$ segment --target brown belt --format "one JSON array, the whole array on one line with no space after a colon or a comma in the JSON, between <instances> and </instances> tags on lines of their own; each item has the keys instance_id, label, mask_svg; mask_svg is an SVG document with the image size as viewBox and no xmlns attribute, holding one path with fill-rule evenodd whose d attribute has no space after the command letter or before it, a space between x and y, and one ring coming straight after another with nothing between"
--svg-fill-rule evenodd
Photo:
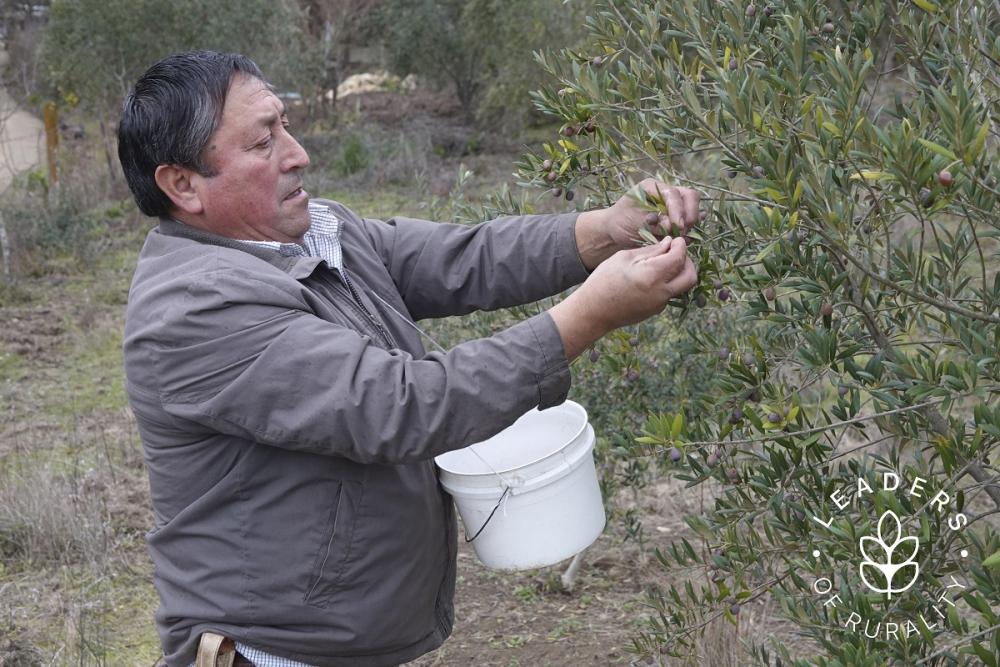
<instances>
[{"instance_id":1,"label":"brown belt","mask_svg":"<svg viewBox=\"0 0 1000 667\"><path fill-rule=\"evenodd\" d=\"M252 662L237 652L233 641L215 633L203 633L200 639L197 654L195 667L255 667Z\"/></svg>"}]
</instances>

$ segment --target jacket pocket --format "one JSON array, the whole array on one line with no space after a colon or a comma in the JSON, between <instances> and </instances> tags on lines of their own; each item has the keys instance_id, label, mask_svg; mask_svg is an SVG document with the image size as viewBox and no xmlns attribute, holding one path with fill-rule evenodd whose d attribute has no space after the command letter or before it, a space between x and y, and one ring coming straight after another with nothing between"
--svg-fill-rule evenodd
<instances>
[{"instance_id":1,"label":"jacket pocket","mask_svg":"<svg viewBox=\"0 0 1000 667\"><path fill-rule=\"evenodd\" d=\"M315 558L308 586L303 598L304 603L325 609L340 585L345 564L351 555L354 530L363 490L361 482L341 481L332 501L327 528L327 536Z\"/></svg>"}]
</instances>

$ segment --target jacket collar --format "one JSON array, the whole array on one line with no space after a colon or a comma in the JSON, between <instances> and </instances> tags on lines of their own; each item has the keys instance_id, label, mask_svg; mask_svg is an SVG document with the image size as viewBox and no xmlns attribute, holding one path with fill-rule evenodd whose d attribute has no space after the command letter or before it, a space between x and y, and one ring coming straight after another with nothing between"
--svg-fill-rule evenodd
<instances>
[{"instance_id":1,"label":"jacket collar","mask_svg":"<svg viewBox=\"0 0 1000 667\"><path fill-rule=\"evenodd\" d=\"M168 236L188 239L196 242L244 251L269 263L283 271L295 280L301 280L310 276L319 264L327 264L323 258L308 255L294 256L287 256L274 249L214 234L197 228L169 217L161 217L157 229L158 233Z\"/></svg>"}]
</instances>

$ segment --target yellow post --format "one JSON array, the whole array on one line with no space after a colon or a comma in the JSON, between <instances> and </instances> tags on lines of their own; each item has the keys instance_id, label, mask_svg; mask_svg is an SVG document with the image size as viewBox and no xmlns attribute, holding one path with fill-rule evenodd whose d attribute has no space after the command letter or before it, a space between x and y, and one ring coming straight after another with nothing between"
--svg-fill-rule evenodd
<instances>
[{"instance_id":1,"label":"yellow post","mask_svg":"<svg viewBox=\"0 0 1000 667\"><path fill-rule=\"evenodd\" d=\"M49 101L44 106L43 113L43 117L46 135L46 151L48 166L48 171L50 188L57 185L58 179L57 168L58 128L58 114L55 102Z\"/></svg>"}]
</instances>

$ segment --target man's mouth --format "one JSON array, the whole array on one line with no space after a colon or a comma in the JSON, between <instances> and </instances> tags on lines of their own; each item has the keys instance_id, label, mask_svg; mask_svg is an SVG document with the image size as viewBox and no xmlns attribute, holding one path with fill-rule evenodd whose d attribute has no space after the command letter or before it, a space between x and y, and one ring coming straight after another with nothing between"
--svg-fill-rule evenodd
<instances>
[{"instance_id":1,"label":"man's mouth","mask_svg":"<svg viewBox=\"0 0 1000 667\"><path fill-rule=\"evenodd\" d=\"M284 200L290 200L298 197L308 195L301 186L300 186L285 196Z\"/></svg>"}]
</instances>

